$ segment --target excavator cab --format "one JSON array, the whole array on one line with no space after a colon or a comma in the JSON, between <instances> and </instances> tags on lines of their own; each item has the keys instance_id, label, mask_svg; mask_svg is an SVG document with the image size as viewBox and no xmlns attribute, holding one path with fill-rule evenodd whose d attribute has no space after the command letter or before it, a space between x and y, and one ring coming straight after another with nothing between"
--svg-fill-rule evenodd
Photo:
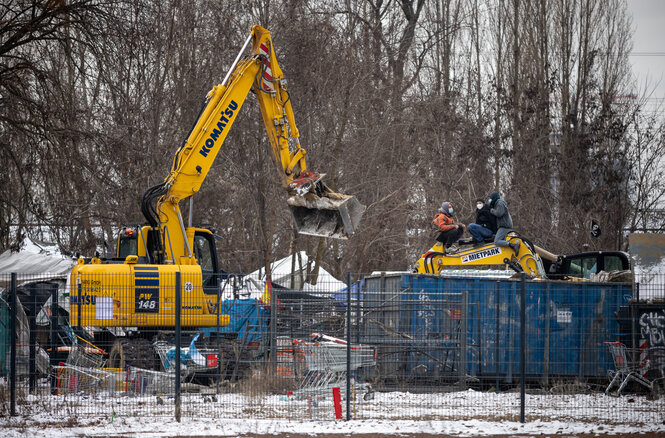
<instances>
[{"instance_id":1,"label":"excavator cab","mask_svg":"<svg viewBox=\"0 0 665 438\"><path fill-rule=\"evenodd\" d=\"M201 269L203 291L207 294L216 294L218 287L218 275L219 267L216 246L213 233L211 230L204 228L197 228L194 233L193 254L197 261ZM129 256L138 256L137 262L142 263L152 263L145 253L154 254L153 244L154 240L150 238L155 231L146 226L141 227L135 226L133 227L125 227L119 231L117 241L116 260L121 261L125 260Z\"/></svg>"},{"instance_id":2,"label":"excavator cab","mask_svg":"<svg viewBox=\"0 0 665 438\"><path fill-rule=\"evenodd\" d=\"M122 228L118 233L115 258L119 261L124 261L127 256L135 255L139 257L139 263L149 263L150 261L147 255L152 253L152 240L150 234L154 232L148 229L150 227L132 226Z\"/></svg>"}]
</instances>

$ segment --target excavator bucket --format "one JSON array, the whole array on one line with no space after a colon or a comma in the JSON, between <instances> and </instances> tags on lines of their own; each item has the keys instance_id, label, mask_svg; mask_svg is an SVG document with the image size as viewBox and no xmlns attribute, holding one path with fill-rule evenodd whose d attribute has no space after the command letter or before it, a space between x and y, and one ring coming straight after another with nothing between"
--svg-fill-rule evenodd
<instances>
[{"instance_id":1,"label":"excavator bucket","mask_svg":"<svg viewBox=\"0 0 665 438\"><path fill-rule=\"evenodd\" d=\"M354 196L340 194L332 192L328 192L318 196L312 192L304 195L295 195L288 198L287 202L292 212L297 232L308 235L341 239L347 239L355 233L359 222L366 208Z\"/></svg>"}]
</instances>

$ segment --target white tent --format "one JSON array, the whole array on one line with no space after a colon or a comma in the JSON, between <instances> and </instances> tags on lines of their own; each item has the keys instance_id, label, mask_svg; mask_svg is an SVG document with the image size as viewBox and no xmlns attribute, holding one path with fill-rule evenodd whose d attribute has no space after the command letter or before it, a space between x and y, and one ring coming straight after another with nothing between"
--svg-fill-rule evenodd
<instances>
[{"instance_id":1,"label":"white tent","mask_svg":"<svg viewBox=\"0 0 665 438\"><path fill-rule=\"evenodd\" d=\"M55 247L49 247L37 244L26 238L22 244L20 252L13 252L8 250L0 255L0 276L4 277L11 273L17 273L21 281L39 279L59 277L64 277L68 275L75 264L74 260L68 257L62 256Z\"/></svg>"},{"instance_id":2,"label":"white tent","mask_svg":"<svg viewBox=\"0 0 665 438\"><path fill-rule=\"evenodd\" d=\"M293 274L294 280L294 289L300 289L304 292L324 292L332 293L340 290L346 288L346 284L333 276L322 267L319 268L319 274L316 285L312 285L306 277L306 271L308 262L308 258L306 252L302 251L300 253L286 257L272 263L271 268L272 272L271 281L274 283L284 287L291 288L291 279ZM245 296L252 298L260 298L264 291L266 277L265 270L262 268L245 276L246 283L241 293ZM295 256L295 267L292 274L293 260Z\"/></svg>"}]
</instances>

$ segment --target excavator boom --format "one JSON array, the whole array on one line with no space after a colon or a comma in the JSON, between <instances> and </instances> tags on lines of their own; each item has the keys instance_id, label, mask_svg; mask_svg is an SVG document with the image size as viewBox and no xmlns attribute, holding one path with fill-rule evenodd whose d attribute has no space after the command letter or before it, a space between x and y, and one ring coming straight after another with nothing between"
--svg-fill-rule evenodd
<instances>
[{"instance_id":1,"label":"excavator boom","mask_svg":"<svg viewBox=\"0 0 665 438\"><path fill-rule=\"evenodd\" d=\"M94 257L87 262L82 257L71 271L70 284L76 286L76 293L71 295L70 322L74 325L93 327L100 340L114 339L110 358L124 358L132 352L151 349L151 339L157 333L168 332L176 327L176 316L184 328L221 327L229 324L230 316L225 314L221 293L227 285L220 274L214 230L192 225L193 197L199 190L250 92L256 95L276 166L282 178L282 184L289 194L288 202L299 232L323 237L346 238L354 234L365 208L352 196L335 193L321 181L322 175L307 169L305 158L306 152L301 146L285 79L277 62L269 31L255 25L225 79L208 93L199 115L185 141L176 151L170 171L164 181L148 189L143 196L141 209L149 224L124 228L119 234L116 258L109 260ZM126 361L110 362L121 368L125 365L151 368L155 365L142 359L158 352L152 351ZM184 224L179 203L188 197L190 202L188 227ZM130 327L131 331L105 331L116 327ZM251 53L243 59L243 54L251 43ZM125 335L135 330L139 333L131 339ZM181 299L181 307L177 310L176 303Z\"/></svg>"}]
</instances>

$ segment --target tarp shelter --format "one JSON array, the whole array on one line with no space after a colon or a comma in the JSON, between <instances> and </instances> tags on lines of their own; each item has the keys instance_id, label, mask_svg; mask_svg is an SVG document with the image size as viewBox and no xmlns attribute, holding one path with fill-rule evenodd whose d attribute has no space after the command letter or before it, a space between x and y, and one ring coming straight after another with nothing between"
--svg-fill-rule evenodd
<instances>
[{"instance_id":1,"label":"tarp shelter","mask_svg":"<svg viewBox=\"0 0 665 438\"><path fill-rule=\"evenodd\" d=\"M308 261L307 253L304 250L299 253L286 257L274 262L271 266L272 273L271 278L271 283L290 289L314 293L318 292L331 293L346 289L346 283L337 279L320 266L316 285L312 285L306 274ZM262 268L244 276L245 284L244 290L240 293L243 298L249 297L259 299L263 294L265 286L265 269ZM292 277L294 281L293 286L291 283Z\"/></svg>"},{"instance_id":2,"label":"tarp shelter","mask_svg":"<svg viewBox=\"0 0 665 438\"><path fill-rule=\"evenodd\" d=\"M267 330L269 310L261 303L256 299L238 299L234 300L222 300L222 313L230 315L230 320L227 326L216 327L201 329L202 332L207 334L216 332L223 333L237 333L237 339L245 339L245 342L258 342L262 336L266 334Z\"/></svg>"},{"instance_id":3,"label":"tarp shelter","mask_svg":"<svg viewBox=\"0 0 665 438\"><path fill-rule=\"evenodd\" d=\"M51 287L64 286L66 279L75 263L73 259L61 255L56 247L38 244L26 238L22 243L20 252L6 251L0 255L0 374L7 373L6 360L9 353L9 295L8 290L11 278L10 273L17 273L17 300L25 306L29 303L36 302L39 309L45 302L50 303ZM18 342L17 361L19 374L27 374L28 366L29 338L28 320L22 304L18 309ZM41 347L38 352L37 367L42 372L47 372L43 368L48 365L48 359L44 364ZM38 323L49 324L48 313L42 308L39 312L44 315L41 319L37 317ZM69 303L60 293L61 305ZM51 304L46 304L49 309Z\"/></svg>"},{"instance_id":4,"label":"tarp shelter","mask_svg":"<svg viewBox=\"0 0 665 438\"><path fill-rule=\"evenodd\" d=\"M17 273L21 282L32 280L45 280L49 278L63 278L67 276L76 262L72 259L61 255L56 251L51 248L46 248L38 245L28 239L25 239L20 252L13 252L8 250L0 255L0 286L5 286L9 283L10 273Z\"/></svg>"}]
</instances>

